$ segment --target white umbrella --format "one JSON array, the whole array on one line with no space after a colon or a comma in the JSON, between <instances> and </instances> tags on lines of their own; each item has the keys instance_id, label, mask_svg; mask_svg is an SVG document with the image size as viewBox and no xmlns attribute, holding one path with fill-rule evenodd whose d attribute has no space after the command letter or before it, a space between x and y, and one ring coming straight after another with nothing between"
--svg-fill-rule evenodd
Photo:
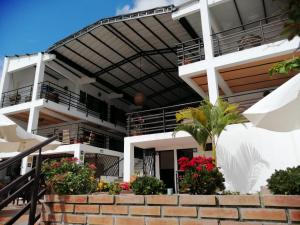
<instances>
[{"instance_id":1,"label":"white umbrella","mask_svg":"<svg viewBox=\"0 0 300 225\"><path fill-rule=\"evenodd\" d=\"M32 134L26 131L4 115L0 115L0 153L16 152L20 152L28 149L41 142L45 141L47 138L37 135ZM52 148L56 147L61 144L60 142L56 141L54 141L48 145L43 148L43 150L51 149Z\"/></svg>"},{"instance_id":2,"label":"white umbrella","mask_svg":"<svg viewBox=\"0 0 300 225\"><path fill-rule=\"evenodd\" d=\"M287 132L300 129L300 73L299 73L262 99L244 112L243 115L252 122L255 126L266 129L279 132Z\"/></svg>"}]
</instances>

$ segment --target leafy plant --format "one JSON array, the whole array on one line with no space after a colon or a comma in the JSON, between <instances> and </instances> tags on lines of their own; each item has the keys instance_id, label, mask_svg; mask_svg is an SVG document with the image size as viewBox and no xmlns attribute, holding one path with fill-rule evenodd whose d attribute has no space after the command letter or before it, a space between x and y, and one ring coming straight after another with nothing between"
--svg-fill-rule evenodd
<instances>
[{"instance_id":1,"label":"leafy plant","mask_svg":"<svg viewBox=\"0 0 300 225\"><path fill-rule=\"evenodd\" d=\"M288 21L286 22L284 26L284 30L282 34L283 35L287 36L288 40L290 40L294 38L296 36L300 36L300 1L298 0L289 0L288 11Z\"/></svg>"},{"instance_id":2,"label":"leafy plant","mask_svg":"<svg viewBox=\"0 0 300 225\"><path fill-rule=\"evenodd\" d=\"M224 182L225 181L221 172L213 165L212 158L208 158L201 156L192 158L190 161L187 157L183 157L178 160L179 167L180 170L184 170L184 175L179 178L180 192L187 192L193 194L202 194L206 195L210 194L214 194L218 191L221 191L225 189Z\"/></svg>"},{"instance_id":3,"label":"leafy plant","mask_svg":"<svg viewBox=\"0 0 300 225\"><path fill-rule=\"evenodd\" d=\"M295 36L300 36L300 1L298 0L289 0L288 9L287 8L288 14L288 19L287 21L284 25L284 30L281 34L285 36L289 39L287 40L292 40ZM292 72L296 72L300 70L300 57L294 57L291 59L289 59L275 64L270 68L269 73L271 75L278 74L287 75L291 73Z\"/></svg>"},{"instance_id":4,"label":"leafy plant","mask_svg":"<svg viewBox=\"0 0 300 225\"><path fill-rule=\"evenodd\" d=\"M97 185L97 190L101 192L108 192L109 190L109 183L106 182L102 180L100 180Z\"/></svg>"},{"instance_id":5,"label":"leafy plant","mask_svg":"<svg viewBox=\"0 0 300 225\"><path fill-rule=\"evenodd\" d=\"M42 171L44 175L46 184L49 191L54 193L63 195L70 194L87 194L92 192L96 190L96 185L97 187L96 181L94 176L96 167L92 164L87 164L79 163L76 158L64 158L59 161L53 160L49 162L45 162L42 166Z\"/></svg>"},{"instance_id":6,"label":"leafy plant","mask_svg":"<svg viewBox=\"0 0 300 225\"><path fill-rule=\"evenodd\" d=\"M299 195L300 193L300 166L296 166L298 167L288 168L285 170L276 170L267 181L268 183L268 188L275 194L295 195Z\"/></svg>"},{"instance_id":7,"label":"leafy plant","mask_svg":"<svg viewBox=\"0 0 300 225\"><path fill-rule=\"evenodd\" d=\"M216 150L218 138L227 125L242 122L245 120L238 109L238 105L229 103L223 99L219 98L214 106L208 99L203 100L199 107L183 109L176 113L176 120L178 124L173 134L174 136L179 131L185 131L189 133L198 143L198 144L203 146L204 150L209 138L212 142L212 148L213 162L215 165L216 155Z\"/></svg>"},{"instance_id":8,"label":"leafy plant","mask_svg":"<svg viewBox=\"0 0 300 225\"><path fill-rule=\"evenodd\" d=\"M111 195L119 195L121 193L122 189L120 186L120 184L116 182L113 182L108 185L109 193Z\"/></svg>"},{"instance_id":9,"label":"leafy plant","mask_svg":"<svg viewBox=\"0 0 300 225\"><path fill-rule=\"evenodd\" d=\"M277 63L272 66L269 70L269 74L272 75L277 74L288 75L294 72L300 71L300 57L292 57L294 58L283 61Z\"/></svg>"},{"instance_id":10,"label":"leafy plant","mask_svg":"<svg viewBox=\"0 0 300 225\"><path fill-rule=\"evenodd\" d=\"M134 193L134 194L141 195L152 195L161 194L165 191L165 187L164 183L160 180L154 177L146 176L142 177L137 177L135 181L131 184L131 187Z\"/></svg>"}]
</instances>

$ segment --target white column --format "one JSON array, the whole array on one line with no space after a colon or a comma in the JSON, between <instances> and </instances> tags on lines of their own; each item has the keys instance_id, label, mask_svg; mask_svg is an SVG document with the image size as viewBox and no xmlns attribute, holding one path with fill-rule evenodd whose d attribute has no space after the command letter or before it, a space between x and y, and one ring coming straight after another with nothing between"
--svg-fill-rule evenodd
<instances>
[{"instance_id":1,"label":"white column","mask_svg":"<svg viewBox=\"0 0 300 225\"><path fill-rule=\"evenodd\" d=\"M211 35L211 25L209 9L208 4L208 0L201 0L199 1L200 7L202 31L204 45L205 59L208 63L207 73L208 87L209 95L209 99L212 104L215 104L217 99L219 95L218 84L217 74L215 69L213 65L209 65L211 61L214 57L214 53L213 42Z\"/></svg>"},{"instance_id":2,"label":"white column","mask_svg":"<svg viewBox=\"0 0 300 225\"><path fill-rule=\"evenodd\" d=\"M208 85L209 99L212 104L215 104L217 99L219 96L218 81L217 76L217 72L215 68L214 67L211 67L207 68L207 77Z\"/></svg>"},{"instance_id":3,"label":"white column","mask_svg":"<svg viewBox=\"0 0 300 225\"><path fill-rule=\"evenodd\" d=\"M42 53L38 53L38 58L36 66L35 76L34 80L32 96L32 100L36 100L39 99L38 93L39 87L39 83L43 81L44 79L44 75L45 63L43 61L43 55Z\"/></svg>"},{"instance_id":4,"label":"white column","mask_svg":"<svg viewBox=\"0 0 300 225\"><path fill-rule=\"evenodd\" d=\"M125 138L124 143L124 176L123 178L124 182L130 182L130 179L131 177L134 173L134 145L132 144Z\"/></svg>"},{"instance_id":5,"label":"white column","mask_svg":"<svg viewBox=\"0 0 300 225\"><path fill-rule=\"evenodd\" d=\"M160 179L160 167L159 152L158 151L154 152L156 153L155 156L155 170L156 174L155 175L157 179Z\"/></svg>"},{"instance_id":6,"label":"white column","mask_svg":"<svg viewBox=\"0 0 300 225\"><path fill-rule=\"evenodd\" d=\"M201 22L203 39L205 56L205 59L208 60L214 57L213 44L211 34L211 25L209 13L208 2L207 0L200 0L199 2L200 6Z\"/></svg>"},{"instance_id":7,"label":"white column","mask_svg":"<svg viewBox=\"0 0 300 225\"><path fill-rule=\"evenodd\" d=\"M10 79L10 75L11 74L7 73L9 64L9 58L5 57L4 60L2 73L0 87L0 103L2 103L2 94L7 91L8 91L9 86L10 87L9 83Z\"/></svg>"}]
</instances>

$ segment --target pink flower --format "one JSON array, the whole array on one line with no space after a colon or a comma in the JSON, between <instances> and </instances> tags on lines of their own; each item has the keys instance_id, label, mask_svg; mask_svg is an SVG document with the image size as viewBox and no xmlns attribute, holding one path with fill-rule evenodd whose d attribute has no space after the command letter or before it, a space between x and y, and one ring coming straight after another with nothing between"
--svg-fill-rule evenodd
<instances>
[{"instance_id":1,"label":"pink flower","mask_svg":"<svg viewBox=\"0 0 300 225\"><path fill-rule=\"evenodd\" d=\"M192 178L195 179L199 177L199 174L196 173L192 175Z\"/></svg>"},{"instance_id":2,"label":"pink flower","mask_svg":"<svg viewBox=\"0 0 300 225\"><path fill-rule=\"evenodd\" d=\"M129 183L125 182L121 183L120 182L120 187L122 190L126 190L126 191L130 190L130 186Z\"/></svg>"}]
</instances>

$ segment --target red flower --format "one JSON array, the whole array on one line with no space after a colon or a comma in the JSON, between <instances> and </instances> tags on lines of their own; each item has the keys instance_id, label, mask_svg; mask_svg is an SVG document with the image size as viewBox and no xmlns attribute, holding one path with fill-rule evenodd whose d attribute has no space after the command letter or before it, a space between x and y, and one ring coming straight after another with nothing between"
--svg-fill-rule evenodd
<instances>
[{"instance_id":1,"label":"red flower","mask_svg":"<svg viewBox=\"0 0 300 225\"><path fill-rule=\"evenodd\" d=\"M199 177L199 174L196 173L192 175L192 178L195 179Z\"/></svg>"},{"instance_id":2,"label":"red flower","mask_svg":"<svg viewBox=\"0 0 300 225\"><path fill-rule=\"evenodd\" d=\"M120 187L122 190L126 190L126 191L130 190L130 186L129 183L125 182L121 183L120 182Z\"/></svg>"},{"instance_id":3,"label":"red flower","mask_svg":"<svg viewBox=\"0 0 300 225\"><path fill-rule=\"evenodd\" d=\"M197 166L196 169L197 171L201 171L202 170L202 166Z\"/></svg>"},{"instance_id":4,"label":"red flower","mask_svg":"<svg viewBox=\"0 0 300 225\"><path fill-rule=\"evenodd\" d=\"M214 169L214 165L211 163L209 163L204 166L206 166L206 170L209 171L213 170Z\"/></svg>"},{"instance_id":5,"label":"red flower","mask_svg":"<svg viewBox=\"0 0 300 225\"><path fill-rule=\"evenodd\" d=\"M89 164L89 168L92 170L95 170L96 168L95 164L91 163L93 164Z\"/></svg>"}]
</instances>

